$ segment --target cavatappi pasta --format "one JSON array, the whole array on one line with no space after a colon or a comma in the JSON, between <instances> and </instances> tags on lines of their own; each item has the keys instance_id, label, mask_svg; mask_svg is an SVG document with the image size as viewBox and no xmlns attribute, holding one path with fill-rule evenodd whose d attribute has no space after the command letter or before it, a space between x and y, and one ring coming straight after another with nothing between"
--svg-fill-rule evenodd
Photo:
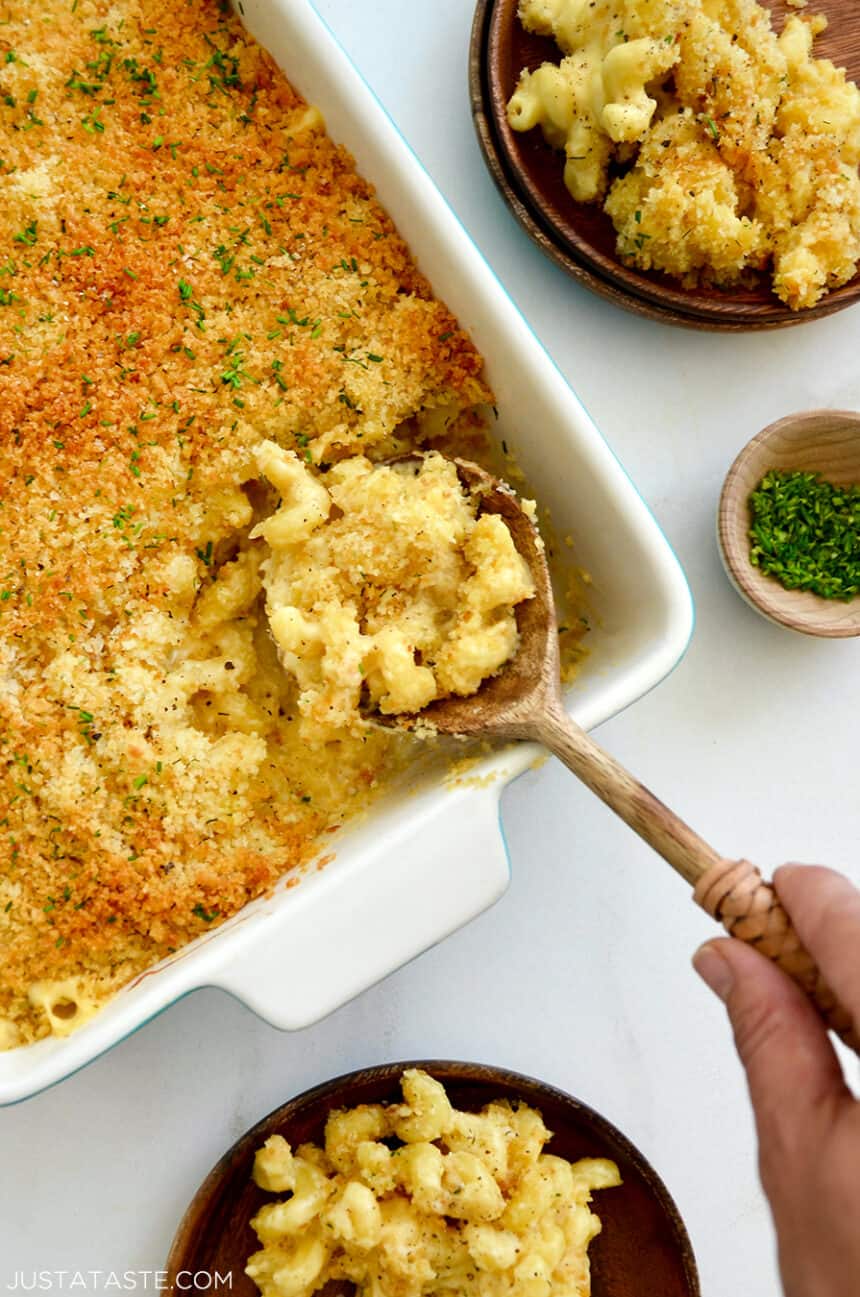
<instances>
[{"instance_id":1,"label":"cavatappi pasta","mask_svg":"<svg viewBox=\"0 0 860 1297\"><path fill-rule=\"evenodd\" d=\"M361 702L385 714L418 712L435 698L471 694L515 654L519 642L514 607L535 594L531 575L500 516L478 513L479 499L462 488L455 464L435 452L420 460L376 466L362 455L339 461L324 478L315 477L296 454L267 441L257 455L262 474L281 491L280 509L255 529L272 550L263 567L268 617L285 669L297 680L299 712L314 726L347 729L362 725Z\"/></svg>"},{"instance_id":2,"label":"cavatappi pasta","mask_svg":"<svg viewBox=\"0 0 860 1297\"><path fill-rule=\"evenodd\" d=\"M310 1297L332 1280L354 1283L358 1297L429 1297L455 1293L462 1297L589 1297L591 1290L588 1248L602 1224L589 1205L592 1192L621 1184L617 1165L607 1159L584 1158L572 1163L542 1150L551 1137L537 1109L499 1099L475 1113L454 1109L442 1084L421 1070L409 1069L402 1076L403 1104L367 1104L329 1114L323 1147L305 1143L294 1152L283 1136L272 1135L255 1156L254 1179L264 1191L286 1196L264 1205L250 1223L262 1245L245 1267L264 1297Z\"/></svg>"}]
</instances>

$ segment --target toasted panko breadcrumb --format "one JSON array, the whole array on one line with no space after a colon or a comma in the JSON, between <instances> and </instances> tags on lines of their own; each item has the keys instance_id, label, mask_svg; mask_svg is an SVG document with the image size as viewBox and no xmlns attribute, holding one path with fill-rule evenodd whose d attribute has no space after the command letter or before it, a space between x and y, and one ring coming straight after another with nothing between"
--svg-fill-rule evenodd
<instances>
[{"instance_id":1,"label":"toasted panko breadcrumb","mask_svg":"<svg viewBox=\"0 0 860 1297\"><path fill-rule=\"evenodd\" d=\"M250 533L279 500L258 470L254 450L268 437L320 472L354 452L379 454L471 420L469 412L490 399L478 353L428 285L350 157L326 136L319 112L305 104L236 19L212 0L0 0L0 787L0 1048L65 1028L136 973L224 919L312 854L319 834L365 804L398 758L397 740L381 731L297 734L295 688L278 665L261 602L260 564L266 545Z\"/></svg>"},{"instance_id":2,"label":"toasted panko breadcrumb","mask_svg":"<svg viewBox=\"0 0 860 1297\"><path fill-rule=\"evenodd\" d=\"M720 0L715 4L700 4L695 0L688 6L678 36L680 56L672 79L679 104L697 114L700 134L718 144L721 156L742 177L746 163L756 151L766 146L773 129L776 112L785 88L786 62L770 23L770 13L754 0Z\"/></svg>"},{"instance_id":3,"label":"toasted panko breadcrumb","mask_svg":"<svg viewBox=\"0 0 860 1297\"><path fill-rule=\"evenodd\" d=\"M723 160L713 140L703 135L690 110L664 119L648 135L630 172L614 184L605 205L618 233L618 251L644 269L658 268L695 284L700 271L709 267L722 280L736 278L747 265L763 264L766 254L765 234L760 223L738 215L738 195L735 174Z\"/></svg>"},{"instance_id":4,"label":"toasted panko breadcrumb","mask_svg":"<svg viewBox=\"0 0 860 1297\"><path fill-rule=\"evenodd\" d=\"M773 140L767 153L756 160L755 173L761 177L757 209L770 234L773 248L774 284L779 296L801 308L813 305L827 289L843 284L853 277L860 254L860 184L856 169L843 162L831 136L805 134L801 126L793 126L783 138Z\"/></svg>"}]
</instances>

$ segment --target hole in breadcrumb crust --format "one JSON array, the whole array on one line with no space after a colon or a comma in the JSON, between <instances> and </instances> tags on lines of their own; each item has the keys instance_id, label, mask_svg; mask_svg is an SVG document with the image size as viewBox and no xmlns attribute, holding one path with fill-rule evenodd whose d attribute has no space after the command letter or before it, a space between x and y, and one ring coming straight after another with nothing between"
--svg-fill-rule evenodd
<instances>
[{"instance_id":1,"label":"hole in breadcrumb crust","mask_svg":"<svg viewBox=\"0 0 860 1297\"><path fill-rule=\"evenodd\" d=\"M70 1020L78 1013L78 1006L75 1001L64 998L55 1002L51 1007L50 1011L52 1015L63 1020Z\"/></svg>"}]
</instances>

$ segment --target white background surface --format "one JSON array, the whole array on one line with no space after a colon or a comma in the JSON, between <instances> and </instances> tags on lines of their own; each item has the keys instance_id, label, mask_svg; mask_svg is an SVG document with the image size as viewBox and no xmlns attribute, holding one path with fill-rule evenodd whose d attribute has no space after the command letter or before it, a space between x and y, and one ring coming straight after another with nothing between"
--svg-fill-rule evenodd
<instances>
[{"instance_id":1,"label":"white background surface","mask_svg":"<svg viewBox=\"0 0 860 1297\"><path fill-rule=\"evenodd\" d=\"M62 1086L0 1115L0 1286L36 1269L158 1269L185 1204L212 1163L247 1126L295 1093L339 1071L396 1058L446 1056L504 1064L555 1082L600 1109L638 1144L663 1174L687 1221L700 1264L705 1297L778 1297L770 1225L757 1182L750 1113L722 1011L689 970L689 954L711 930L673 874L554 762L520 779L503 797L503 818L514 872L511 890L490 913L315 1027L294 1035L279 1035L221 992L197 992ZM727 855L748 855L769 869L786 858L839 864L860 881L856 738L860 685L860 641L818 642L770 626L741 604L722 574L714 542L715 507L721 480L736 452L755 431L784 413L820 405L860 408L860 309L790 331L733 337L670 329L629 315L590 295L543 258L507 213L483 166L473 134L465 80L471 5L461 0L404 6L400 0L319 0L319 8L450 201L652 506L688 573L698 610L698 627L685 662L658 690L600 731L600 739Z\"/></svg>"}]
</instances>

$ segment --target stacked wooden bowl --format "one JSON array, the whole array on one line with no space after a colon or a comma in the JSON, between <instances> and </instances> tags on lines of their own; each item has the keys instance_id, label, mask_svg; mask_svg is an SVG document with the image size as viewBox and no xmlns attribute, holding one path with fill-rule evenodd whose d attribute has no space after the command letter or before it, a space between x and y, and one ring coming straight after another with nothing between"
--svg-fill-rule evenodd
<instances>
[{"instance_id":1,"label":"stacked wooden bowl","mask_svg":"<svg viewBox=\"0 0 860 1297\"><path fill-rule=\"evenodd\" d=\"M657 272L645 273L626 266L615 254L615 230L599 204L577 204L564 186L561 156L547 146L539 129L521 134L510 129L505 109L523 67L532 70L545 62L559 63L561 56L555 41L526 32L517 17L517 0L479 0L474 18L470 54L470 87L473 113L481 147L492 176L518 220L544 252L570 274L596 292L633 312L670 323L701 329L732 331L788 327L830 314L860 300L860 276L824 297L815 307L801 312L792 311L774 295L764 274L749 285L725 291L707 286L685 288L676 280ZM826 14L830 27L816 40L815 53L845 67L849 77L860 80L860 7L855 0L815 0L810 12ZM780 0L770 3L778 30L791 8Z\"/></svg>"}]
</instances>

